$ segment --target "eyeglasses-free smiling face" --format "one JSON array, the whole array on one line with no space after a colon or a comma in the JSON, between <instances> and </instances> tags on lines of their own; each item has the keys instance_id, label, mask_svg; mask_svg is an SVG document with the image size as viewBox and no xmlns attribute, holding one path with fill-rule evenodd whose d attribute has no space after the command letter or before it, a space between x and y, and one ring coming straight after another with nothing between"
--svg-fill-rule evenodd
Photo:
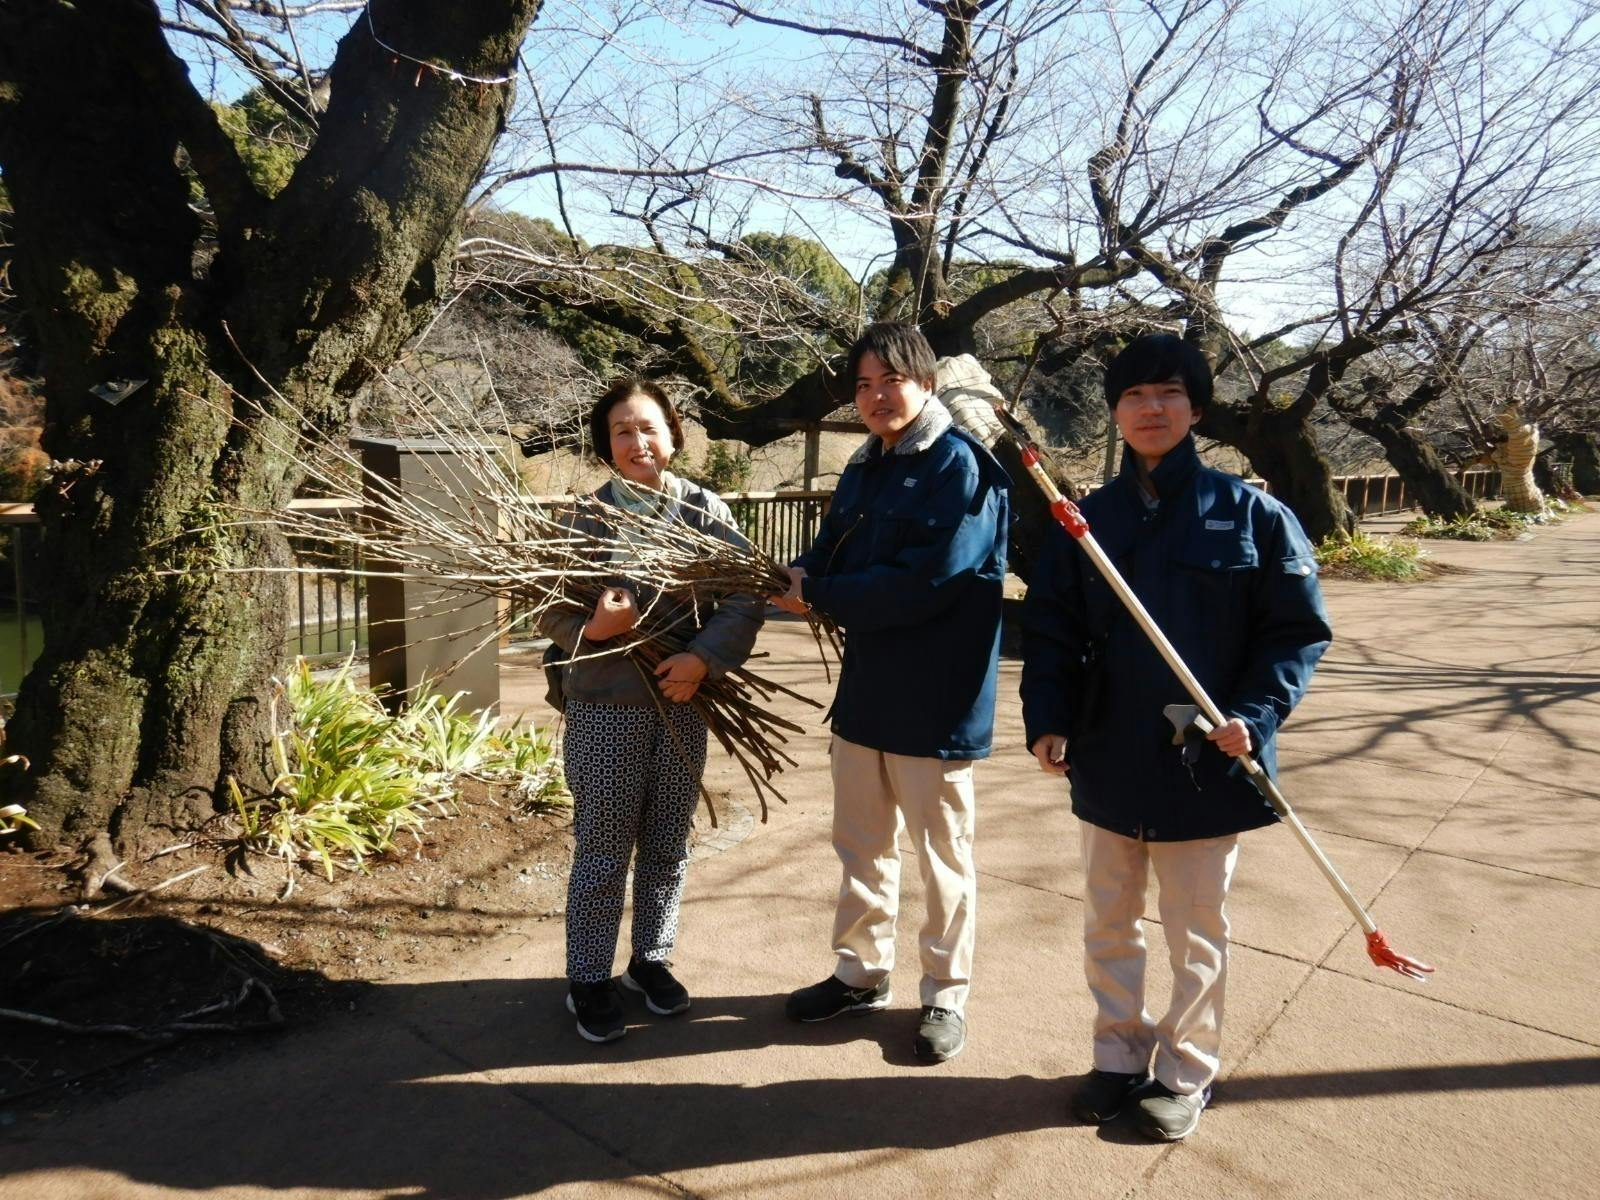
<instances>
[{"instance_id":1,"label":"eyeglasses-free smiling face","mask_svg":"<svg viewBox=\"0 0 1600 1200\"><path fill-rule=\"evenodd\" d=\"M614 405L607 416L610 438L611 458L617 470L630 482L654 489L661 488L661 475L675 450L665 414L657 401L641 393L635 393L627 399Z\"/></svg>"},{"instance_id":2,"label":"eyeglasses-free smiling face","mask_svg":"<svg viewBox=\"0 0 1600 1200\"><path fill-rule=\"evenodd\" d=\"M859 415L870 431L881 439L886 449L894 446L904 431L919 415L932 393L922 382L888 368L875 353L869 350L861 355L857 368L854 390L855 404Z\"/></svg>"},{"instance_id":3,"label":"eyeglasses-free smiling face","mask_svg":"<svg viewBox=\"0 0 1600 1200\"><path fill-rule=\"evenodd\" d=\"M1151 468L1184 440L1201 416L1193 407L1183 380L1176 377L1168 380L1142 384L1127 388L1120 395L1114 410L1116 424L1127 445L1144 460L1145 468Z\"/></svg>"}]
</instances>

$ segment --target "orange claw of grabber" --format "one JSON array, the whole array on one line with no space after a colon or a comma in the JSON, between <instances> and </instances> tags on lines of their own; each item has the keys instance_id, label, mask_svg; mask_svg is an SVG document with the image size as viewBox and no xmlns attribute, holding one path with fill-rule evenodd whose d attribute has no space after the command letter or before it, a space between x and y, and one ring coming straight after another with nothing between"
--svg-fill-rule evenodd
<instances>
[{"instance_id":1,"label":"orange claw of grabber","mask_svg":"<svg viewBox=\"0 0 1600 1200\"><path fill-rule=\"evenodd\" d=\"M1405 976L1425 982L1429 974L1433 973L1434 968L1418 960L1402 954L1390 947L1383 933L1379 929L1366 934L1367 950L1370 958L1375 965L1392 969Z\"/></svg>"}]
</instances>

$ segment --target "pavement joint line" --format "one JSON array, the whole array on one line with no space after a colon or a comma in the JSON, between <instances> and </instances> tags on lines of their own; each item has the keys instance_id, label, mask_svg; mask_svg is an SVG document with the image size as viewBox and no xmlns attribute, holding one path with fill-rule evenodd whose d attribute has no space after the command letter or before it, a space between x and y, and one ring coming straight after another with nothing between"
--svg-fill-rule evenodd
<instances>
[{"instance_id":1,"label":"pavement joint line","mask_svg":"<svg viewBox=\"0 0 1600 1200\"><path fill-rule=\"evenodd\" d=\"M1339 935L1318 962L1310 964L1300 979L1279 1004L1277 1011L1266 1022L1238 1055L1235 1066L1229 1073L1247 1064L1308 985L1351 930L1360 927L1353 920ZM1171 1145L1148 1166L1141 1176L1139 1183L1124 1193L1123 1200L1133 1200L1140 1186L1149 1182L1166 1161L1167 1153L1183 1143L1179 1142Z\"/></svg>"},{"instance_id":2,"label":"pavement joint line","mask_svg":"<svg viewBox=\"0 0 1600 1200\"><path fill-rule=\"evenodd\" d=\"M1012 879L992 872L978 871L979 876L1082 904L1084 897L1068 891L1060 891L1024 881ZM1230 935L1229 944L1271 957L1282 959L1306 966L1314 965L1313 960L1287 952L1259 945L1238 937ZM1142 923L1162 928L1163 923L1158 916L1141 917ZM1335 940L1335 945L1343 939L1349 927L1345 928Z\"/></svg>"},{"instance_id":3,"label":"pavement joint line","mask_svg":"<svg viewBox=\"0 0 1600 1200\"><path fill-rule=\"evenodd\" d=\"M1430 849L1424 845L1420 845L1415 852L1451 860L1469 863L1549 882L1586 889L1600 891L1600 883L1589 883L1499 863L1473 858L1469 856Z\"/></svg>"},{"instance_id":4,"label":"pavement joint line","mask_svg":"<svg viewBox=\"0 0 1600 1200\"><path fill-rule=\"evenodd\" d=\"M1297 751L1295 762L1289 765L1296 767L1308 762L1324 763L1331 762L1358 762L1388 770L1425 774L1437 778L1474 782L1501 751L1503 744L1486 763L1480 766L1478 775L1470 777L1446 772L1431 770L1423 767L1405 766L1352 754L1322 755ZM1520 727L1507 733L1507 740L1519 731ZM1518 719L1524 722L1529 718L1525 716Z\"/></svg>"},{"instance_id":5,"label":"pavement joint line","mask_svg":"<svg viewBox=\"0 0 1600 1200\"><path fill-rule=\"evenodd\" d=\"M975 868L975 874L981 879L989 879L1081 903L1083 897L1070 892L1057 889L1016 879L994 872Z\"/></svg>"},{"instance_id":6,"label":"pavement joint line","mask_svg":"<svg viewBox=\"0 0 1600 1200\"><path fill-rule=\"evenodd\" d=\"M1542 783L1527 785L1524 790L1558 795L1567 798L1589 801L1600 800L1600 795L1593 791L1585 791L1556 784Z\"/></svg>"},{"instance_id":7,"label":"pavement joint line","mask_svg":"<svg viewBox=\"0 0 1600 1200\"><path fill-rule=\"evenodd\" d=\"M1406 729L1425 732L1434 726L1449 726L1451 731L1461 731L1467 733L1498 733L1503 731L1496 727L1486 727L1478 722L1428 715L1407 723ZM1370 723L1371 713L1364 711L1359 713L1333 713L1304 720L1315 720L1324 725L1332 732L1343 732L1363 728ZM1345 688L1335 684L1318 694L1327 697L1341 696ZM1355 685L1348 685L1350 693L1360 693L1368 689Z\"/></svg>"},{"instance_id":8,"label":"pavement joint line","mask_svg":"<svg viewBox=\"0 0 1600 1200\"><path fill-rule=\"evenodd\" d=\"M1436 1005L1560 1039L1590 1049L1600 1049L1600 1043L1501 1014L1435 996L1420 988L1415 990L1407 989L1402 993ZM1357 973L1327 964L1316 969L1361 983L1391 991L1397 990L1384 981L1383 977L1368 973ZM1420 981L1425 989L1426 981Z\"/></svg>"},{"instance_id":9,"label":"pavement joint line","mask_svg":"<svg viewBox=\"0 0 1600 1200\"><path fill-rule=\"evenodd\" d=\"M1390 885L1421 850L1426 843L1463 802L1465 798L1495 764L1513 737L1533 722L1532 714L1522 714L1509 726L1506 737L1474 775L1466 782L1458 795L1439 815L1416 845L1408 850L1400 862L1378 888L1368 909L1375 907ZM1600 629L1592 631L1582 648L1565 658L1556 672L1564 676L1572 674L1573 667L1587 655L1600 637ZM1515 777L1517 772L1507 772Z\"/></svg>"},{"instance_id":10,"label":"pavement joint line","mask_svg":"<svg viewBox=\"0 0 1600 1200\"><path fill-rule=\"evenodd\" d=\"M504 1087L521 1102L534 1109L543 1116L564 1128L581 1140L589 1143L620 1163L632 1169L634 1174L646 1176L663 1184L675 1193L689 1200L707 1200L701 1194L692 1191L665 1175L636 1160L622 1150L609 1144L572 1120L526 1092L520 1083L503 1081L499 1086ZM448 1045L435 1040L425 1031L402 1019L400 1024L421 1041L471 1073L494 1079L498 1073L473 1062Z\"/></svg>"},{"instance_id":11,"label":"pavement joint line","mask_svg":"<svg viewBox=\"0 0 1600 1200\"><path fill-rule=\"evenodd\" d=\"M1339 838L1399 850L1410 850L1415 848L1407 843L1389 840L1379 837L1352 833L1342 830L1316 825L1302 818L1302 822L1309 831L1332 838Z\"/></svg>"}]
</instances>

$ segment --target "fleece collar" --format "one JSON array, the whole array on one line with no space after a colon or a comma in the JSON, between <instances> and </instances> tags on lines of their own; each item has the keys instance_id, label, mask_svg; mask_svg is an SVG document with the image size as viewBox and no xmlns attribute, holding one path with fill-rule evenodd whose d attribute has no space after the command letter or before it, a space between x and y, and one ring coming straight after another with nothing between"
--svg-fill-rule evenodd
<instances>
[{"instance_id":1,"label":"fleece collar","mask_svg":"<svg viewBox=\"0 0 1600 1200\"><path fill-rule=\"evenodd\" d=\"M898 455L913 455L928 449L953 423L949 411L936 396L929 396L917 418L905 428L901 436L889 452ZM876 448L881 452L882 440L877 434L869 436L851 456L848 462L853 465L866 462Z\"/></svg>"}]
</instances>

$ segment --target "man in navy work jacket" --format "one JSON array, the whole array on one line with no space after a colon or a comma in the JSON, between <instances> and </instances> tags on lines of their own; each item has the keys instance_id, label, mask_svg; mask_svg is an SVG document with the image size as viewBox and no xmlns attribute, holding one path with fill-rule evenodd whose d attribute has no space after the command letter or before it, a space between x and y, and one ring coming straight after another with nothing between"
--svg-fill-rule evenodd
<instances>
[{"instance_id":1,"label":"man in navy work jacket","mask_svg":"<svg viewBox=\"0 0 1600 1200\"><path fill-rule=\"evenodd\" d=\"M888 1007L900 877L897 835L903 820L920 864L928 907L920 934L922 1014L913 1049L921 1061L943 1062L962 1050L974 943L976 880L972 851L974 823L973 761L990 753L996 685L1008 514L1007 476L982 445L952 425L950 414L932 392L936 358L913 325L871 325L850 351L845 378L854 386L856 406L871 435L846 466L815 543L791 568L791 589L773 602L796 613L814 606L843 629L845 650L832 716L833 843L843 868L833 931L835 970L826 980L791 994L785 1009L793 1020L812 1021Z\"/></svg>"},{"instance_id":2,"label":"man in navy work jacket","mask_svg":"<svg viewBox=\"0 0 1600 1200\"><path fill-rule=\"evenodd\" d=\"M1239 479L1200 465L1191 431L1212 396L1212 373L1202 353L1167 334L1132 341L1106 371L1106 398L1126 445L1120 475L1081 504L1092 532L1210 696L1230 719L1203 742L1180 749L1162 708L1190 700L1183 687L1086 556L1056 529L1032 576L1024 608L1023 710L1028 744L1045 772L1068 775L1084 858L1085 971L1095 1001L1094 1068L1072 1095L1073 1112L1088 1123L1107 1121L1132 1099L1140 1132L1159 1140L1180 1140L1196 1128L1218 1070L1228 942L1224 902L1238 858L1237 834L1277 820L1230 756L1251 751L1270 774L1275 768L1274 735L1305 689L1331 637L1310 544L1290 510ZM1148 872L1153 866L1159 885L1159 909L1175 980L1170 1005L1158 1024L1145 1009L1143 913Z\"/></svg>"}]
</instances>

